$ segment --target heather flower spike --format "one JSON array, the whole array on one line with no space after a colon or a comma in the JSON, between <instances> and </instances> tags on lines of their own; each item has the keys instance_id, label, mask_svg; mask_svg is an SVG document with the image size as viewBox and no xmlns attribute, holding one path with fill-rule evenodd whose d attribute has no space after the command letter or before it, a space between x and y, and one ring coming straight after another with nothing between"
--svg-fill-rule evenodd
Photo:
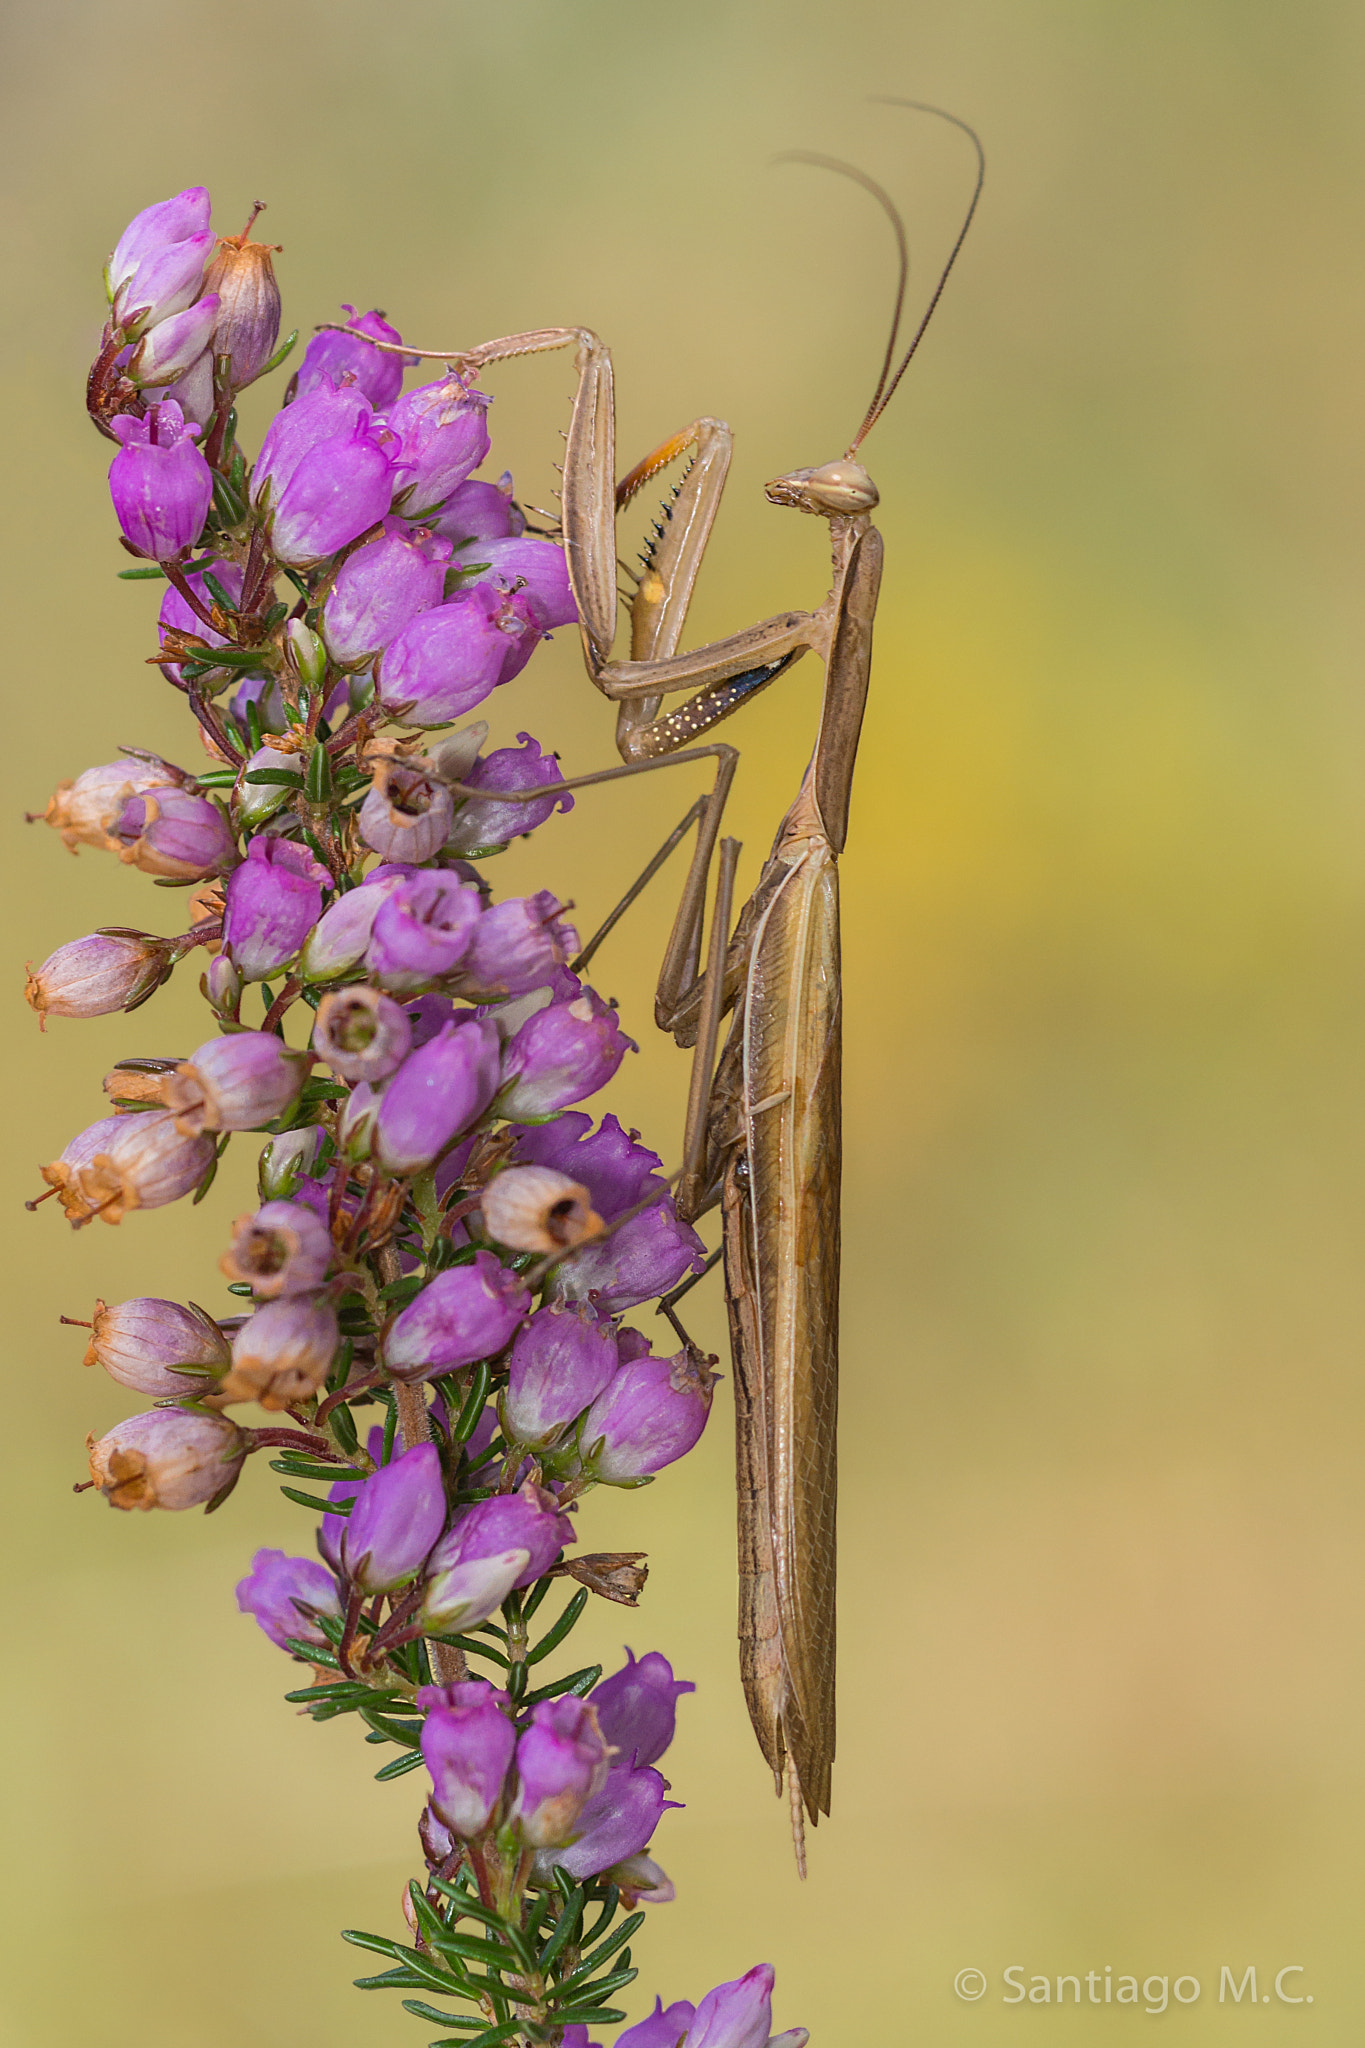
<instances>
[{"instance_id":1,"label":"heather flower spike","mask_svg":"<svg viewBox=\"0 0 1365 2048\"><path fill-rule=\"evenodd\" d=\"M70 773L39 813L68 847L118 855L125 888L180 890L167 938L121 922L57 944L28 976L26 998L42 1020L136 1016L136 1036L104 1060L108 1115L59 1113L43 1180L74 1227L193 1198L221 1278L200 1306L168 1274L163 1292L94 1304L83 1358L127 1414L87 1444L91 1489L123 1511L218 1509L253 1462L229 1512L248 1521L275 1476L300 1522L295 1544L262 1549L243 1531L236 1595L240 1612L299 1665L290 1704L318 1721L342 1718L377 1746L387 1798L411 1798L415 1880L403 1905L409 1935L354 1934L468 2033L514 2030L523 2048L592 2048L631 1978L621 1915L668 1905L675 1888L653 1851L671 1797L661 1770L688 1682L653 1648L603 1679L566 1640L593 1597L634 1607L649 1576L644 1551L592 1548L601 1485L630 1489L678 1462L706 1426L714 1364L690 1344L664 1358L619 1317L702 1270L706 1247L679 1215L659 1155L593 1104L634 1046L614 1006L578 978L579 941L543 835L544 871L500 887L503 850L572 806L553 744L527 734L519 678L549 632L576 622L568 545L528 527L490 442L495 416L468 363L403 387L415 357L383 313L354 311L315 329L257 448L239 442L236 395L287 355L271 244L214 229L208 190L196 185L144 208L117 239L106 274L107 320L88 384L88 411L111 445L110 493L123 545L158 589L142 676L168 683L199 737L183 768L142 750ZM771 1972L762 1967L700 2000L633 2011L632 2048L771 2048ZM176 967L206 1002L202 1026L142 1030L144 1010ZM335 1744L312 1787L318 1812L346 1811Z\"/></svg>"}]
</instances>

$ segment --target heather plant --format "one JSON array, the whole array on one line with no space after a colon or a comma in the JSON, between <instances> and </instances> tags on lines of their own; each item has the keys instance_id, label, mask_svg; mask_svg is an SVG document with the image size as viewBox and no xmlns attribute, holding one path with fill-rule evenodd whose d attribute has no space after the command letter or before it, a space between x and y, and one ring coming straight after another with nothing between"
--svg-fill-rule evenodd
<instances>
[{"instance_id":1,"label":"heather plant","mask_svg":"<svg viewBox=\"0 0 1365 2048\"><path fill-rule=\"evenodd\" d=\"M94 1305L86 1359L148 1405L89 1444L90 1487L121 1511L218 1509L262 1453L309 1525L296 1554L257 1549L237 1601L299 1670L286 1699L319 1721L351 1716L390 1782L423 1772L418 1851L400 1933L346 1931L388 1966L359 1984L401 1991L406 2009L460 2044L587 2042L589 2029L620 2022L636 1933L675 1890L651 1850L671 1789L660 1771L687 1683L653 1650L608 1675L565 1654L591 1597L635 1607L647 1577L643 1554L580 1550L580 1513L595 1487L637 1488L683 1457L707 1426L715 1364L686 1339L667 1357L625 1319L702 1267L703 1243L677 1216L660 1158L614 1118L583 1111L633 1048L613 1008L578 974L579 940L555 891L496 899L489 859L570 804L554 755L529 736L490 751L485 722L458 723L517 677L549 631L576 618L558 535L532 527L504 477L477 477L490 452L487 397L454 372L405 392L401 337L380 314L347 308L309 343L253 462L237 438L237 393L288 358L270 245L212 231L208 192L195 187L140 213L119 239L106 271L109 317L87 389L90 418L114 446L108 481L131 578L162 582L157 663L196 723L208 764L192 770L135 747L62 783L42 814L70 848L101 848L189 898L187 928L172 938L111 926L60 946L28 979L28 1000L43 1019L134 1011L198 954L209 1036L185 1058L128 1056L105 1079L108 1112L75 1135L42 1174L74 1228L206 1194L233 1135L259 1140L259 1207L218 1230L231 1313L157 1297ZM699 2001L657 2006L619 2039L640 2048L767 2048L773 1972L763 1964Z\"/></svg>"}]
</instances>

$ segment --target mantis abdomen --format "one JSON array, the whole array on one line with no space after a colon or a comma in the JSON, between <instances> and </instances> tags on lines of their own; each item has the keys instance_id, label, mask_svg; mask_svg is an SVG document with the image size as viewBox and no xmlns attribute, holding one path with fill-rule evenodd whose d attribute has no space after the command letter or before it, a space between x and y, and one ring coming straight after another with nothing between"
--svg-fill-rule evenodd
<instances>
[{"instance_id":1,"label":"mantis abdomen","mask_svg":"<svg viewBox=\"0 0 1365 2048\"><path fill-rule=\"evenodd\" d=\"M840 1236L840 1006L838 884L834 855L804 790L771 857L775 883L755 934L737 1036L739 1137L727 1174L724 1206L732 1340L735 1358L740 1530L740 1633L742 1672L751 1718L766 1760L778 1776L787 1760L811 1820L828 1811L834 1742L837 1351Z\"/></svg>"}]
</instances>

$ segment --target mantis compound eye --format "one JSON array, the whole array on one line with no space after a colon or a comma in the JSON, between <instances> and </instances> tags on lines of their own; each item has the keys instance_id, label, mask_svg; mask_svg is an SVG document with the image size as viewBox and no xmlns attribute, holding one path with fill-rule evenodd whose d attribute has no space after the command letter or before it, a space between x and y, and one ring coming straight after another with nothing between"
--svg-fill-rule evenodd
<instances>
[{"instance_id":1,"label":"mantis compound eye","mask_svg":"<svg viewBox=\"0 0 1365 2048\"><path fill-rule=\"evenodd\" d=\"M868 472L856 461L842 458L817 468L793 471L770 482L766 487L766 495L771 502L825 517L852 516L872 509L879 503L879 493Z\"/></svg>"}]
</instances>

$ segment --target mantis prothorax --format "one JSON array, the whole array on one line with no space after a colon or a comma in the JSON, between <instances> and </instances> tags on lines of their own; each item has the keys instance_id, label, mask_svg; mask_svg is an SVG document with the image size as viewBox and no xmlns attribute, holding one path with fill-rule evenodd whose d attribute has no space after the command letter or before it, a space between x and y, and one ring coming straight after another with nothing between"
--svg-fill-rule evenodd
<instances>
[{"instance_id":1,"label":"mantis prothorax","mask_svg":"<svg viewBox=\"0 0 1365 2048\"><path fill-rule=\"evenodd\" d=\"M689 1221L719 1205L735 1378L742 1676L751 1722L779 1792L786 1778L798 1865L804 1876L804 1820L829 1812L835 1733L835 1544L841 1133L840 1084L841 1013L837 859L847 835L851 788L868 684L884 544L870 517L880 494L856 453L891 399L932 315L977 209L985 162L975 131L941 109L892 100L948 119L969 136L977 153L976 189L926 311L898 363L896 349L909 265L904 228L890 196L854 166L800 152L794 158L841 172L865 187L885 210L898 240L899 278L890 337L873 397L844 456L817 468L792 470L766 485L768 501L827 519L834 567L830 591L815 612L788 611L683 655L676 651L729 466L732 438L723 421L702 417L666 441L616 483L612 361L607 347L588 329L548 327L455 352L423 351L467 375L498 359L576 346L578 378L563 469L562 531L589 675L618 708L617 747L627 765L527 792L528 800L666 765L713 757L716 776L625 901L630 901L694 821L697 841L656 990L656 1022L694 1052L678 1210ZM701 962L705 898L722 812L738 756L729 745L694 743L809 650L825 665L818 733L809 765L753 892L729 929L738 842L722 840L706 966ZM693 458L649 544L631 597L631 657L611 659L618 618L616 516L657 473L691 449ZM720 1027L727 1011L733 1016L718 1063ZM623 905L574 964L585 962ZM664 699L686 690L686 702L665 712ZM670 1314L688 1282L661 1305Z\"/></svg>"}]
</instances>

